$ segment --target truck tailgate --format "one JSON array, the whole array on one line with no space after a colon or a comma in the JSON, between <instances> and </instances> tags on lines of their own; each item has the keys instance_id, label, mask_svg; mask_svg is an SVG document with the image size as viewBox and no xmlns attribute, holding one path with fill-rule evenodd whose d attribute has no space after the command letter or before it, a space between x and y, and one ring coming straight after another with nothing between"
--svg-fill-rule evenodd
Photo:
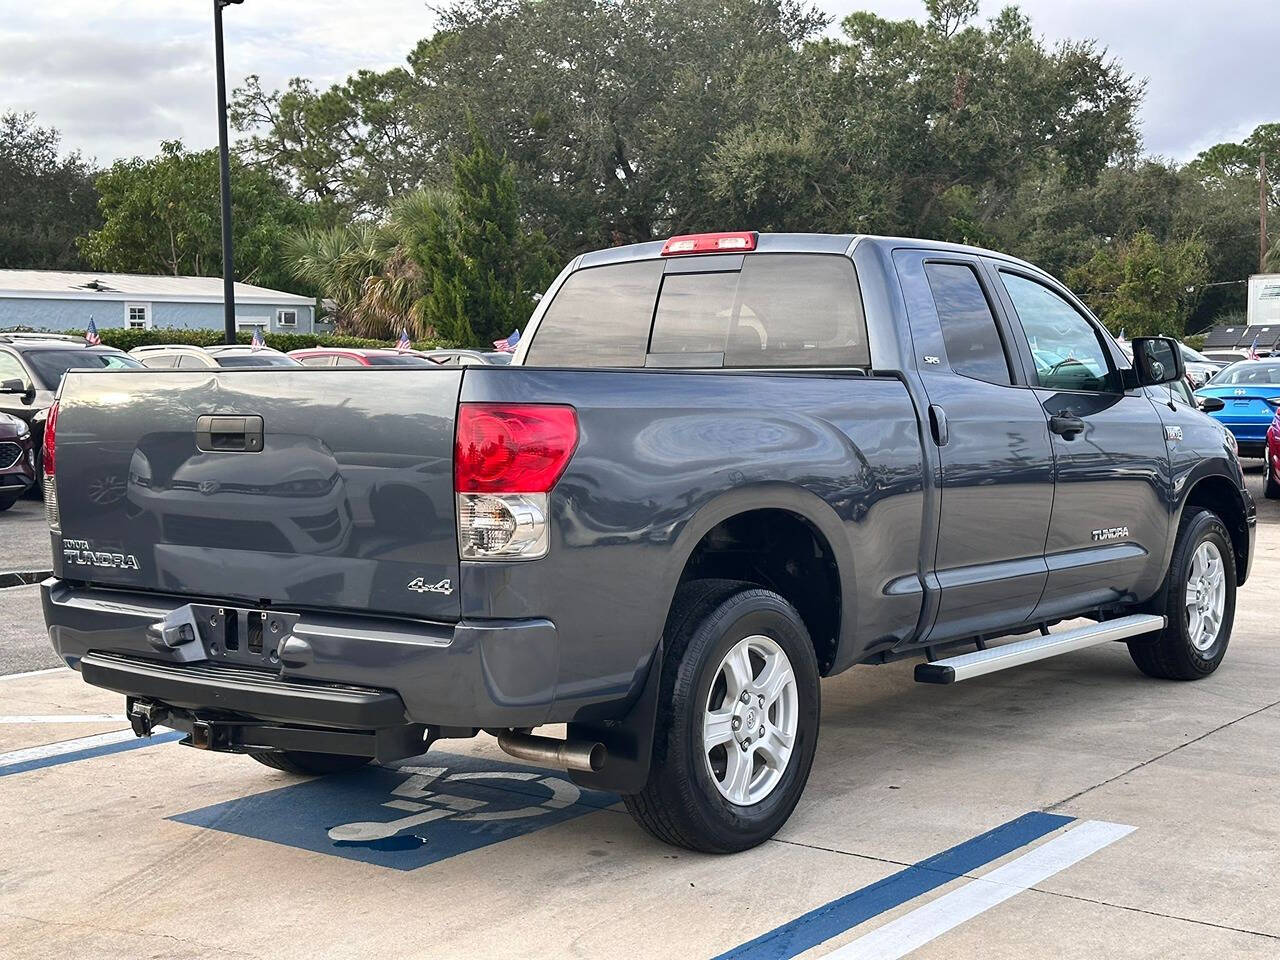
<instances>
[{"instance_id":1,"label":"truck tailgate","mask_svg":"<svg viewBox=\"0 0 1280 960\"><path fill-rule=\"evenodd\" d=\"M70 372L62 388L56 434L56 483L61 519L61 545L55 539L55 572L62 577L120 586L286 607L364 610L434 619L458 618L458 562L452 470L454 427L462 371L408 367L371 370L280 368L189 372Z\"/></svg>"}]
</instances>

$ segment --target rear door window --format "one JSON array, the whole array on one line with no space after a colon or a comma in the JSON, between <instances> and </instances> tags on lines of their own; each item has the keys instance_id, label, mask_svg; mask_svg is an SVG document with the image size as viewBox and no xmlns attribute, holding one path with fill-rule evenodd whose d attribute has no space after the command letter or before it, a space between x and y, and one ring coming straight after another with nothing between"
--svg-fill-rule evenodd
<instances>
[{"instance_id":1,"label":"rear door window","mask_svg":"<svg viewBox=\"0 0 1280 960\"><path fill-rule=\"evenodd\" d=\"M972 267L961 263L929 262L924 267L936 308L949 364L954 372L960 375L998 385L1010 385L1012 381L1007 358L991 307Z\"/></svg>"},{"instance_id":2,"label":"rear door window","mask_svg":"<svg viewBox=\"0 0 1280 960\"><path fill-rule=\"evenodd\" d=\"M540 322L525 360L526 365L580 367L640 367L644 364L654 306L664 267L664 261L651 260L609 265L581 270L567 278Z\"/></svg>"}]
</instances>

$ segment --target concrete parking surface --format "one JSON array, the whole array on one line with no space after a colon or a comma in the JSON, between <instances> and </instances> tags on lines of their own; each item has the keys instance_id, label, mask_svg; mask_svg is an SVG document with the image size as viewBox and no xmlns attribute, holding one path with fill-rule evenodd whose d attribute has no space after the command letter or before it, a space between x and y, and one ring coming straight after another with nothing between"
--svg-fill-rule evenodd
<instances>
[{"instance_id":1,"label":"concrete parking surface","mask_svg":"<svg viewBox=\"0 0 1280 960\"><path fill-rule=\"evenodd\" d=\"M0 590L0 748L0 817L7 827L0 865L0 957L613 957L792 957L1065 958L1280 957L1280 651L1271 586L1280 574L1280 509L1261 498L1259 469L1250 472L1261 516L1253 578L1239 596L1231 651L1214 677L1197 683L1161 682L1142 677L1117 643L947 687L914 684L911 662L855 670L823 684L823 729L809 786L794 816L773 841L734 857L702 856L663 846L636 827L611 795L576 790L557 773L513 762L488 737L442 743L421 759L326 780L298 780L240 758L181 748L170 733L140 747L123 729L121 698L87 687L70 671L27 673L47 663L35 587Z\"/></svg>"}]
</instances>

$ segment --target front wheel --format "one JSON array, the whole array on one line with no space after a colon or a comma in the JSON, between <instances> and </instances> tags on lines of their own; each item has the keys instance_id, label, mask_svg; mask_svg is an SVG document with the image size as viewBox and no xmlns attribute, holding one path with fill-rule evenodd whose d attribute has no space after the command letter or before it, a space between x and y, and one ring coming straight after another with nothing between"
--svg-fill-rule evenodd
<instances>
[{"instance_id":1,"label":"front wheel","mask_svg":"<svg viewBox=\"0 0 1280 960\"><path fill-rule=\"evenodd\" d=\"M771 837L790 816L807 781L816 746L820 708L819 679L814 649L803 621L792 605L776 593L737 581L701 580L680 587L667 623L661 701L666 706L657 723L649 780L640 793L623 797L628 810L639 824L662 841L693 850L723 853L745 850Z\"/></svg>"},{"instance_id":2,"label":"front wheel","mask_svg":"<svg viewBox=\"0 0 1280 960\"><path fill-rule=\"evenodd\" d=\"M1234 551L1229 532L1217 515L1210 510L1188 507L1180 524L1164 590L1166 627L1152 639L1141 638L1128 644L1132 658L1142 672L1157 678L1192 680L1210 675L1217 669L1225 655L1233 625L1237 583Z\"/></svg>"},{"instance_id":3,"label":"front wheel","mask_svg":"<svg viewBox=\"0 0 1280 960\"><path fill-rule=\"evenodd\" d=\"M0 512L6 511L16 504L21 495L11 496L5 495L7 496L0 496Z\"/></svg>"}]
</instances>

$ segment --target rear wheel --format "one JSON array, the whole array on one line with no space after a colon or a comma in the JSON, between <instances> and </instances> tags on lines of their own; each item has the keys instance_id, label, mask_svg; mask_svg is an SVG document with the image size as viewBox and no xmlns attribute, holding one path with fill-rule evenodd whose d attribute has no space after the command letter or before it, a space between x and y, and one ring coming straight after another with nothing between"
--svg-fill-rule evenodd
<instances>
[{"instance_id":1,"label":"rear wheel","mask_svg":"<svg viewBox=\"0 0 1280 960\"><path fill-rule=\"evenodd\" d=\"M1180 524L1164 592L1166 627L1153 639L1141 639L1129 642L1129 649L1136 666L1149 676L1170 679L1192 680L1211 675L1222 661L1229 643L1234 616L1236 589L1235 558L1229 532L1216 514L1208 510L1188 507Z\"/></svg>"},{"instance_id":2,"label":"rear wheel","mask_svg":"<svg viewBox=\"0 0 1280 960\"><path fill-rule=\"evenodd\" d=\"M265 765L288 773L300 775L325 775L349 772L360 768L370 763L370 758L345 755L296 751L255 751L248 754L255 760Z\"/></svg>"},{"instance_id":3,"label":"rear wheel","mask_svg":"<svg viewBox=\"0 0 1280 960\"><path fill-rule=\"evenodd\" d=\"M805 625L791 604L778 594L737 581L707 580L690 582L679 590L668 621L661 701L667 706L657 723L653 758L648 781L640 793L624 797L627 809L640 825L666 843L706 852L734 852L757 845L772 836L791 814L807 781L816 745L820 705L816 658Z\"/></svg>"}]
</instances>

